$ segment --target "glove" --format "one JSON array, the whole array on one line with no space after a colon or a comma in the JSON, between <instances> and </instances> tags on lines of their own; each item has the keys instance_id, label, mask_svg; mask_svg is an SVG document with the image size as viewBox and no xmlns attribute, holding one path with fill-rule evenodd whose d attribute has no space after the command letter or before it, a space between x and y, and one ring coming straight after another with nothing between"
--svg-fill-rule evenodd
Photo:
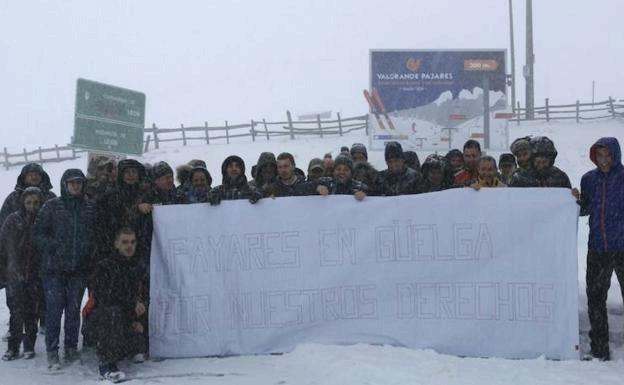
<instances>
[{"instance_id":1,"label":"glove","mask_svg":"<svg viewBox=\"0 0 624 385\"><path fill-rule=\"evenodd\" d=\"M214 193L210 193L208 197L208 201L212 206L217 205L219 205L221 202L221 195L217 192L212 192Z\"/></svg>"},{"instance_id":2,"label":"glove","mask_svg":"<svg viewBox=\"0 0 624 385\"><path fill-rule=\"evenodd\" d=\"M257 190L253 190L249 199L250 203L254 204L258 202L263 196L261 192Z\"/></svg>"}]
</instances>

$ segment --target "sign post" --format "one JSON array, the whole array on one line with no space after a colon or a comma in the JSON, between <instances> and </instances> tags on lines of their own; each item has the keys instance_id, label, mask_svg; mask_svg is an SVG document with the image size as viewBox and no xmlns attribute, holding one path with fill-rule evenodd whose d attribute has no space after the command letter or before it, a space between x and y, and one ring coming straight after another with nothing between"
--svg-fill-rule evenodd
<instances>
[{"instance_id":1,"label":"sign post","mask_svg":"<svg viewBox=\"0 0 624 385\"><path fill-rule=\"evenodd\" d=\"M135 155L142 155L146 98L144 93L130 90L83 79L78 79L77 84L73 146L99 152Z\"/></svg>"}]
</instances>

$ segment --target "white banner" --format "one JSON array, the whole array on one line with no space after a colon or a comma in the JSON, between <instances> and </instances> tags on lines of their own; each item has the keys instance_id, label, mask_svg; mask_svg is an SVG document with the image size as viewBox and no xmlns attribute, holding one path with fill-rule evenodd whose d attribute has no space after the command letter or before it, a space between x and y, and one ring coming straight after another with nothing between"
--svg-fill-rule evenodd
<instances>
[{"instance_id":1,"label":"white banner","mask_svg":"<svg viewBox=\"0 0 624 385\"><path fill-rule=\"evenodd\" d=\"M349 196L264 199L252 206L248 201L227 201L215 207L204 204L155 207L151 261L150 354L157 357L179 357L286 352L305 342L338 344L367 343L433 349L442 353L480 357L578 359L577 206L568 189L458 189L429 194L383 198L368 198L360 203Z\"/></svg>"}]
</instances>

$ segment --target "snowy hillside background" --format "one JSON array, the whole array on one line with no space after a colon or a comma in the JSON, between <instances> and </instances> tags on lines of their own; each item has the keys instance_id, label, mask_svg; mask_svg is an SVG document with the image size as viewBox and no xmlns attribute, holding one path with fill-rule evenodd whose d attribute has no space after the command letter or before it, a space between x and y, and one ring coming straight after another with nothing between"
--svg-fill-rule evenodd
<instances>
[{"instance_id":1,"label":"snowy hillside background","mask_svg":"<svg viewBox=\"0 0 624 385\"><path fill-rule=\"evenodd\" d=\"M526 360L477 359L441 355L427 350L415 351L397 347L364 345L344 346L302 345L290 353L279 355L174 360L122 366L134 383L183 384L212 383L237 385L242 384L435 384L621 384L624 379L624 314L619 287L614 277L608 300L612 355L613 361L607 363L574 361L558 362L542 359ZM152 163L163 159L175 166L194 158L204 159L208 164L215 185L221 183L220 166L223 159L232 153L242 156L247 165L247 177L261 152L266 151L278 152L288 151L294 154L298 167L305 169L310 159L323 156L326 152L338 153L341 146L357 142L368 143L368 137L361 133L353 133L347 136L318 139L277 140L164 148L147 153L139 160ZM510 124L510 139L526 135L546 135L554 140L559 152L556 164L570 176L573 186L578 186L583 173L594 167L588 157L589 146L602 136L614 136L624 144L624 120L607 120L580 124L562 122ZM85 364L76 364L55 375L47 374L43 340L40 335L36 348L37 358L31 361L0 362L0 383L13 384L37 384L98 383L94 357L85 357ZM586 218L581 218L579 223L578 246L581 351L588 351L588 324L584 281L586 245L588 231ZM86 169L86 157L72 161L44 165L53 183L55 193L59 191L58 182L63 171L68 168ZM4 197L12 191L20 168L0 171L0 196ZM0 303L0 331L4 334L9 315L3 299ZM383 152L371 152L369 156L371 163L379 169L384 169ZM419 151L418 155L422 161L430 152ZM497 157L500 152L490 152Z\"/></svg>"}]
</instances>

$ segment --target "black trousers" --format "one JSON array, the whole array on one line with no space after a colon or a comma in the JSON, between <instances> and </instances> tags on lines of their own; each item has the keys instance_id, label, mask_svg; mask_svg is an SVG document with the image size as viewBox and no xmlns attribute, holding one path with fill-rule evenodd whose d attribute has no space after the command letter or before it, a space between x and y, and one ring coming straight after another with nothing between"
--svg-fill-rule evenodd
<instances>
[{"instance_id":1,"label":"black trousers","mask_svg":"<svg viewBox=\"0 0 624 385\"><path fill-rule=\"evenodd\" d=\"M591 328L589 335L591 342L591 352L596 357L608 358L609 354L609 331L607 315L607 294L610 287L612 274L615 271L621 290L624 299L624 252L615 252L599 253L590 250L587 255L586 288L588 303L588 311Z\"/></svg>"},{"instance_id":2,"label":"black trousers","mask_svg":"<svg viewBox=\"0 0 624 385\"><path fill-rule=\"evenodd\" d=\"M133 355L146 352L146 346L145 339L142 333L137 333L132 330L132 324L133 320L119 307L115 306L97 306L89 316L89 322L91 327L93 327L96 345L96 350L100 365L115 363Z\"/></svg>"},{"instance_id":3,"label":"black trousers","mask_svg":"<svg viewBox=\"0 0 624 385\"><path fill-rule=\"evenodd\" d=\"M8 349L14 351L19 351L20 344L23 342L24 346L24 351L34 351L38 328L37 327L37 320L39 316L39 306L42 293L40 282L36 281L9 281L6 288L7 302L10 312L9 328L10 336L8 340Z\"/></svg>"}]
</instances>

